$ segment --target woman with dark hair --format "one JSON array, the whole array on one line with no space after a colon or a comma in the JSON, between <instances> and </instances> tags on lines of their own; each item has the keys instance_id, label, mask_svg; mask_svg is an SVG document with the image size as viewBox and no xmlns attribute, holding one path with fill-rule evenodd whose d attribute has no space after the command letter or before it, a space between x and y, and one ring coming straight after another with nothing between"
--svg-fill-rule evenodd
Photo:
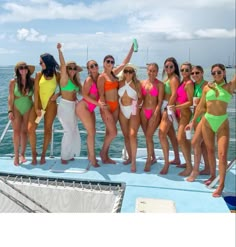
<instances>
[{"instance_id":1,"label":"woman with dark hair","mask_svg":"<svg viewBox=\"0 0 236 247\"><path fill-rule=\"evenodd\" d=\"M167 77L164 81L165 94L162 106L162 115L161 122L159 126L159 137L163 152L164 158L164 166L160 173L161 174L168 174L169 164L174 164L179 165L180 163L178 144L174 127L174 121L176 121L174 112L167 111L167 107L170 106L175 105L176 101L177 93L177 89L180 83L180 74L178 65L176 59L172 57L166 59L164 63L164 67L162 76L167 75ZM174 160L169 161L169 143L167 137L169 137L174 151Z\"/></svg>"},{"instance_id":2,"label":"woman with dark hair","mask_svg":"<svg viewBox=\"0 0 236 247\"><path fill-rule=\"evenodd\" d=\"M211 73L214 79L214 83L208 83L208 85L204 87L202 96L200 101L197 107L192 121L195 126L198 117L204 114L201 121L202 123L202 133L204 141L206 145L208 156L209 163L210 167L210 178L204 182L207 186L215 179L216 175L216 168L215 145L215 135L217 138L218 153L219 165L219 174L220 178L218 187L213 193L213 197L220 197L223 192L226 172L227 162L227 156L229 141L229 122L227 112L227 108L230 101L231 101L232 95L236 87L236 83L235 76L231 82L227 83L226 80L226 72L224 64L214 64L211 68Z\"/></svg>"},{"instance_id":3,"label":"woman with dark hair","mask_svg":"<svg viewBox=\"0 0 236 247\"><path fill-rule=\"evenodd\" d=\"M82 92L83 99L78 102L76 108L76 113L79 118L84 126L87 132L87 143L88 159L94 167L98 167L100 166L97 161L95 151L95 144L96 126L96 122L95 109L97 106L102 107L105 103L102 104L99 100L98 90L97 86L97 82L99 74L99 70L98 63L94 60L89 60L87 63L88 76L85 81L83 85Z\"/></svg>"},{"instance_id":4,"label":"woman with dark hair","mask_svg":"<svg viewBox=\"0 0 236 247\"><path fill-rule=\"evenodd\" d=\"M147 150L147 159L144 170L145 172L149 172L151 168L151 165L155 163L156 159L155 155L154 148L153 136L160 123L161 117L161 109L163 101L164 95L164 83L157 79L159 67L156 63L150 63L147 67L147 71L148 79L141 81L141 89L143 100L142 108L140 113L141 119L141 124L143 131L145 135Z\"/></svg>"},{"instance_id":5,"label":"woman with dark hair","mask_svg":"<svg viewBox=\"0 0 236 247\"><path fill-rule=\"evenodd\" d=\"M51 140L52 132L52 125L57 113L57 105L56 100L61 93L55 93L60 80L59 68L58 64L52 55L45 53L40 56L40 63L42 70L36 74L34 92L34 106L31 111L30 114L28 127L29 137L31 147L32 155L32 164L35 165L37 164L36 138L36 130L39 122L35 120L38 117L44 117L44 138L43 147L41 155L40 164L45 164L46 162L45 158L47 149L49 144Z\"/></svg>"},{"instance_id":6,"label":"woman with dark hair","mask_svg":"<svg viewBox=\"0 0 236 247\"><path fill-rule=\"evenodd\" d=\"M188 62L181 64L181 69L180 69L182 77L182 80L177 90L176 104L171 106L170 105L170 110L174 111L176 115L178 123L178 127L177 136L178 143L181 148L186 164L183 171L178 174L181 176L189 176L192 171L191 152L191 144L190 140L186 138L185 128L186 126L189 122L191 118L192 114L190 107L191 105L192 107L194 89L194 85L192 80L191 79L191 75L192 65Z\"/></svg>"},{"instance_id":7,"label":"woman with dark hair","mask_svg":"<svg viewBox=\"0 0 236 247\"><path fill-rule=\"evenodd\" d=\"M77 102L77 94L82 92L82 86L80 82L80 78L79 73L83 69L75 63L77 62L71 61L65 63L64 57L61 48L61 44L58 42L57 47L59 55L61 76L60 81L61 96L60 101L57 112L58 118L63 128L64 132L61 143L61 164L67 164L69 160L73 160L75 155L79 156L81 149L81 140L79 131L78 126L78 120L75 111L76 106Z\"/></svg>"},{"instance_id":8,"label":"woman with dark hair","mask_svg":"<svg viewBox=\"0 0 236 247\"><path fill-rule=\"evenodd\" d=\"M129 62L125 66L122 72L121 78L119 84L119 91L118 89L120 111L119 114L119 120L122 132L124 137L125 145L128 155L128 159L123 162L124 165L131 163L131 172L136 172L136 164L137 142L137 135L140 124L140 110L138 106L142 103L141 87L140 82L137 78L136 71L137 73L137 67Z\"/></svg>"},{"instance_id":9,"label":"woman with dark hair","mask_svg":"<svg viewBox=\"0 0 236 247\"><path fill-rule=\"evenodd\" d=\"M8 108L8 117L11 121L13 130L14 157L14 165L18 166L21 163L26 162L25 157L25 153L27 142L27 127L30 111L33 105L32 97L34 90L34 79L30 76L34 73L35 67L31 65L29 65L25 62L18 62L15 67L15 78L11 80L9 85ZM20 158L19 155L19 150L20 152ZM18 149L21 147L21 150Z\"/></svg>"},{"instance_id":10,"label":"woman with dark hair","mask_svg":"<svg viewBox=\"0 0 236 247\"><path fill-rule=\"evenodd\" d=\"M114 68L115 60L113 56L109 55L105 56L103 62L104 70L99 76L97 81L99 93L100 101L108 106L100 109L101 116L104 123L106 127L106 131L103 145L102 149L100 153L101 159L104 164L113 164L117 163L108 156L110 145L112 141L117 135L117 129L116 124L118 120L119 113L118 92L118 86L119 86L117 74L122 71L124 67L130 60L133 53L133 43L126 57L122 63L118 67Z\"/></svg>"}]
</instances>

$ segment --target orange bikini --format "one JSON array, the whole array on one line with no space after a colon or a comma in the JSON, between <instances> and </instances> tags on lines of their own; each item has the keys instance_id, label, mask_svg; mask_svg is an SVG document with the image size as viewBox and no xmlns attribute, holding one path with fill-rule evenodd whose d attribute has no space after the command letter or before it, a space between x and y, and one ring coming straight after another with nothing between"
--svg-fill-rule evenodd
<instances>
[{"instance_id":1,"label":"orange bikini","mask_svg":"<svg viewBox=\"0 0 236 247\"><path fill-rule=\"evenodd\" d=\"M105 92L110 90L117 89L118 87L118 81L105 81L104 84L104 88ZM108 105L111 112L112 113L117 109L118 105L118 101L106 101L107 106Z\"/></svg>"}]
</instances>

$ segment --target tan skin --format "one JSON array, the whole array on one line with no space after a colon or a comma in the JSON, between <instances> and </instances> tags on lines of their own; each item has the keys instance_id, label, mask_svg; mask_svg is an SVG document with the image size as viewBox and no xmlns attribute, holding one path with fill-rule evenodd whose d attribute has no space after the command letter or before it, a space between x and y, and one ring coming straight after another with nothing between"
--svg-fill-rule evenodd
<instances>
[{"instance_id":1,"label":"tan skin","mask_svg":"<svg viewBox=\"0 0 236 247\"><path fill-rule=\"evenodd\" d=\"M135 73L136 73L132 67L127 67L126 65L125 70L133 71L133 73L123 73L123 78L119 83L119 88L123 87L125 85L125 81L128 82L132 81L129 86L133 88L137 93L138 98L137 107L136 115L131 115L129 120L123 114L121 110L119 113L119 120L121 128L124 138L125 145L128 155L129 158L125 161L122 163L126 165L130 163L131 163L131 172L136 172L136 165L137 143L137 135L140 124L140 110L138 106L142 102L141 93L141 87L139 82L135 83L133 77L134 79ZM122 97L121 96L121 101L122 105L127 106L132 105L132 103L133 99L128 96L127 92L126 91Z\"/></svg>"},{"instance_id":2,"label":"tan skin","mask_svg":"<svg viewBox=\"0 0 236 247\"><path fill-rule=\"evenodd\" d=\"M210 167L210 178L204 183L207 185L211 183L215 179L216 175L216 169L215 144L215 137L216 135L218 149L219 169L219 173L220 179L218 188L212 193L213 197L220 197L223 192L226 172L227 162L227 155L229 139L229 122L227 118L219 128L216 133L212 129L210 125L203 115L202 120L202 132L204 141L206 145L208 156L209 163ZM192 123L193 127L196 123L196 119L200 116L206 112L213 115L218 116L223 115L227 113L227 109L228 103L218 100L206 101L206 95L209 90L213 90L208 86L204 86L203 93L201 99L196 109ZM224 78L226 71L219 67L217 66L212 68L212 72L220 71L222 73L213 75L214 81L215 83L220 84L224 81ZM229 83L223 85L222 87L232 95L236 87L236 80L235 76ZM214 87L214 84L211 85Z\"/></svg>"},{"instance_id":3,"label":"tan skin","mask_svg":"<svg viewBox=\"0 0 236 247\"><path fill-rule=\"evenodd\" d=\"M14 105L14 100L18 98L14 95L14 90L16 82L17 83L15 79L11 79L9 86L8 107L12 112L9 112L8 116L11 121L13 130L14 155L14 165L18 166L19 164L24 162L26 161L25 156L26 147L27 143L28 136L27 135L27 127L29 116L31 109L30 109L22 116L18 110ZM17 69L22 77L22 81L23 87L25 87L26 81L26 76L29 71L28 69ZM21 146L21 152L19 158L19 149ZM29 97L32 99L32 96ZM34 80L33 77L32 80ZM28 93L27 91L26 94Z\"/></svg>"},{"instance_id":4,"label":"tan skin","mask_svg":"<svg viewBox=\"0 0 236 247\"><path fill-rule=\"evenodd\" d=\"M100 166L97 161L95 153L95 145L96 125L96 121L95 112L90 112L88 108L88 104L84 100L80 100L82 101L79 101L76 107L76 113L79 118L84 126L87 132L87 140L88 158L93 166L95 167L99 167ZM82 91L82 95L85 100L99 107L106 107L105 104L97 100L94 94L90 94L90 89L93 83L97 83L98 75L99 77L99 68L97 62L94 60L90 60L87 64L88 73L89 75L86 79L83 85Z\"/></svg>"},{"instance_id":5,"label":"tan skin","mask_svg":"<svg viewBox=\"0 0 236 247\"><path fill-rule=\"evenodd\" d=\"M29 137L32 153L32 164L35 165L37 164L36 140L36 130L38 126L35 122L36 117L41 115L42 104L39 95L39 82L42 75L40 71L36 75L35 81L34 96L34 106L31 111L30 113L28 125L28 129ZM46 159L45 159L48 146L51 140L52 132L52 126L57 113L57 106L56 99L58 98L59 94L59 93L52 95L48 102L48 104L46 108L46 112L44 116L44 138L43 147L41 155L40 164L42 165L46 163ZM40 62L43 70L46 66L41 58L40 57ZM57 76L57 82L59 86L60 77L59 73L57 73L56 78ZM48 80L53 79L50 77L44 77Z\"/></svg>"},{"instance_id":6,"label":"tan skin","mask_svg":"<svg viewBox=\"0 0 236 247\"><path fill-rule=\"evenodd\" d=\"M109 60L114 62L114 59L108 57L104 63L103 62L104 69L103 73L99 75L97 84L98 86L100 100L102 103L106 103L106 101L118 101L118 88L107 91L104 90L104 85L105 81L109 81L114 82L118 80L111 74L112 70L115 75L116 75L120 72L121 72L124 67L130 60L133 53L133 43L125 59L124 60L118 67L114 68L113 64L106 62ZM117 163L108 156L110 145L112 141L117 135L117 129L116 124L118 120L119 114L119 107L113 112L110 111L109 107L104 108L100 109L101 116L104 123L106 127L105 138L104 136L104 141L100 154L101 159L104 165L105 164L114 164Z\"/></svg>"},{"instance_id":7,"label":"tan skin","mask_svg":"<svg viewBox=\"0 0 236 247\"><path fill-rule=\"evenodd\" d=\"M178 144L175 131L173 125L173 124L169 119L167 113L167 111L164 111L162 115L161 122L159 126L159 137L161 145L163 150L164 160L164 167L159 173L163 175L168 173L169 165L172 164L180 164L179 152L178 148ZM165 94L164 96L164 100L168 101L168 105L174 105L176 101L176 92L180 82L178 77L174 72L174 65L171 61L167 61L165 64L165 71L168 77L166 81L169 79L170 80L171 94ZM169 137L173 147L175 158L174 160L170 161L169 160L169 145L168 141L167 136Z\"/></svg>"},{"instance_id":8,"label":"tan skin","mask_svg":"<svg viewBox=\"0 0 236 247\"><path fill-rule=\"evenodd\" d=\"M195 180L199 174L202 175L209 175L209 164L206 150L206 146L204 142L203 143L202 128L202 123L200 120L200 122L196 124L195 129L194 135L192 139L191 144L193 148L194 156L194 164L193 169L190 175L186 180L190 182L196 181ZM195 84L199 84L202 82L204 73L196 67L193 67L192 72L191 71L192 78L195 82ZM203 155L204 162L205 166L205 169L199 172L199 167L201 159L201 155ZM195 109L198 104L200 100L200 98L196 100L195 101ZM208 82L204 81L201 87L203 89L205 85L206 86ZM190 127L189 123L185 128L185 130L190 128Z\"/></svg>"},{"instance_id":9,"label":"tan skin","mask_svg":"<svg viewBox=\"0 0 236 247\"><path fill-rule=\"evenodd\" d=\"M153 136L160 123L161 117L161 108L164 96L164 84L160 81L159 80L156 84L156 79L158 74L158 70L157 66L150 64L147 68L148 79L142 81L142 86L147 92L147 93L143 98L143 103L141 113L141 122L142 128L146 138L147 152L147 159L144 170L145 172L149 172L151 168L151 165L156 162L155 154L154 151L154 147ZM151 109L153 110L153 114L151 118L147 119L144 113L144 109ZM153 96L148 93L148 92L152 90L153 86L154 87L156 88L158 92L158 96Z\"/></svg>"},{"instance_id":10,"label":"tan skin","mask_svg":"<svg viewBox=\"0 0 236 247\"><path fill-rule=\"evenodd\" d=\"M58 52L59 54L60 66L60 70L61 74L60 75L60 85L61 87L65 87L67 85L69 78L76 86L76 84L74 81L74 77L77 72L76 70L69 70L66 65L63 54L61 50L62 46L59 42L57 45ZM77 92L75 91L63 91L62 89L61 93L61 97L66 100L71 101L76 101L77 99ZM72 64L68 64L68 67L73 68L73 69L76 68L76 64L70 63ZM68 162L68 160L61 159L61 163L63 164L67 164ZM74 160L74 158L71 158L71 160ZM80 86L82 87L81 84Z\"/></svg>"},{"instance_id":11,"label":"tan skin","mask_svg":"<svg viewBox=\"0 0 236 247\"><path fill-rule=\"evenodd\" d=\"M187 101L181 104L177 102L175 106L171 106L171 110L176 111L178 108L180 111L180 116L177 116L178 124L179 124L178 128L177 139L186 162L186 166L184 170L178 174L181 176L188 176L190 175L192 171L191 156L191 145L190 140L186 140L185 128L186 126L189 122L191 118L192 113L190 109L190 106L192 106L193 102L194 85L190 77L191 73L191 69L190 65L184 65L186 64L182 65L180 70L182 75L182 83L185 83L184 89L187 94Z\"/></svg>"}]
</instances>

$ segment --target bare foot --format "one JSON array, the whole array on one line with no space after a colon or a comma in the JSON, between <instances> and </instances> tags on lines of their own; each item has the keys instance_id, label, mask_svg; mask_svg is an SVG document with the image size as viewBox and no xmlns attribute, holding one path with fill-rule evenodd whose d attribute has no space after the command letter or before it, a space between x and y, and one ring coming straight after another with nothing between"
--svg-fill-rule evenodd
<instances>
[{"instance_id":1,"label":"bare foot","mask_svg":"<svg viewBox=\"0 0 236 247\"><path fill-rule=\"evenodd\" d=\"M193 170L190 175L186 180L186 181L191 182L195 181L195 180L199 174L199 173L200 172L196 171Z\"/></svg>"},{"instance_id":2,"label":"bare foot","mask_svg":"<svg viewBox=\"0 0 236 247\"><path fill-rule=\"evenodd\" d=\"M186 168L186 163L182 164L179 164L175 166L178 168Z\"/></svg>"},{"instance_id":3,"label":"bare foot","mask_svg":"<svg viewBox=\"0 0 236 247\"><path fill-rule=\"evenodd\" d=\"M165 175L168 173L169 165L168 163L168 165L164 165L163 169L160 171L160 174Z\"/></svg>"},{"instance_id":4,"label":"bare foot","mask_svg":"<svg viewBox=\"0 0 236 247\"><path fill-rule=\"evenodd\" d=\"M181 176L189 176L191 174L192 170L192 168L188 167L190 168L185 168L185 169L177 175Z\"/></svg>"},{"instance_id":5,"label":"bare foot","mask_svg":"<svg viewBox=\"0 0 236 247\"><path fill-rule=\"evenodd\" d=\"M123 164L126 165L130 164L131 163L131 159L128 159L124 161Z\"/></svg>"},{"instance_id":6,"label":"bare foot","mask_svg":"<svg viewBox=\"0 0 236 247\"><path fill-rule=\"evenodd\" d=\"M212 196L216 198L219 197L221 197L223 189L223 188L219 186L213 193Z\"/></svg>"},{"instance_id":7,"label":"bare foot","mask_svg":"<svg viewBox=\"0 0 236 247\"><path fill-rule=\"evenodd\" d=\"M176 165L176 166L181 164L180 160L176 159L169 161L169 165Z\"/></svg>"},{"instance_id":8,"label":"bare foot","mask_svg":"<svg viewBox=\"0 0 236 247\"><path fill-rule=\"evenodd\" d=\"M15 157L14 160L14 164L15 166L19 166L19 157Z\"/></svg>"},{"instance_id":9,"label":"bare foot","mask_svg":"<svg viewBox=\"0 0 236 247\"><path fill-rule=\"evenodd\" d=\"M157 164L157 160L155 156L151 161L151 165L155 164L156 162Z\"/></svg>"},{"instance_id":10,"label":"bare foot","mask_svg":"<svg viewBox=\"0 0 236 247\"><path fill-rule=\"evenodd\" d=\"M132 173L136 173L136 166L131 165L133 166L131 166L131 171Z\"/></svg>"},{"instance_id":11,"label":"bare foot","mask_svg":"<svg viewBox=\"0 0 236 247\"><path fill-rule=\"evenodd\" d=\"M25 163L27 161L24 155L21 154L20 157L20 163Z\"/></svg>"},{"instance_id":12,"label":"bare foot","mask_svg":"<svg viewBox=\"0 0 236 247\"><path fill-rule=\"evenodd\" d=\"M31 164L33 165L37 165L37 156L36 155L32 155L32 160Z\"/></svg>"},{"instance_id":13,"label":"bare foot","mask_svg":"<svg viewBox=\"0 0 236 247\"><path fill-rule=\"evenodd\" d=\"M42 165L46 163L45 155L44 157L42 154L40 161L41 166Z\"/></svg>"},{"instance_id":14,"label":"bare foot","mask_svg":"<svg viewBox=\"0 0 236 247\"><path fill-rule=\"evenodd\" d=\"M205 185L207 186L211 184L211 183L215 178L215 176L211 176L210 178L205 181L204 182Z\"/></svg>"},{"instance_id":15,"label":"bare foot","mask_svg":"<svg viewBox=\"0 0 236 247\"><path fill-rule=\"evenodd\" d=\"M147 160L145 166L144 170L145 172L149 172L151 168L152 162L151 160Z\"/></svg>"},{"instance_id":16,"label":"bare foot","mask_svg":"<svg viewBox=\"0 0 236 247\"><path fill-rule=\"evenodd\" d=\"M202 175L210 175L210 170L208 169L203 169L205 170L201 170L199 174Z\"/></svg>"},{"instance_id":17,"label":"bare foot","mask_svg":"<svg viewBox=\"0 0 236 247\"><path fill-rule=\"evenodd\" d=\"M63 159L61 159L61 164L65 165L68 164L68 161Z\"/></svg>"},{"instance_id":18,"label":"bare foot","mask_svg":"<svg viewBox=\"0 0 236 247\"><path fill-rule=\"evenodd\" d=\"M91 160L90 163L93 167L98 168L96 167L100 167L100 166L97 161L97 159L93 160Z\"/></svg>"}]
</instances>

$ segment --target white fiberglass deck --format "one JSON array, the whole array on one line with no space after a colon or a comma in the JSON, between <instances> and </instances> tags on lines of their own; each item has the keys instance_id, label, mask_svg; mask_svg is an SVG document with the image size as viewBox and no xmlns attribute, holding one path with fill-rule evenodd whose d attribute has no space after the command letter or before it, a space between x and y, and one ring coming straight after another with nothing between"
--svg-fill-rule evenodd
<instances>
[{"instance_id":1,"label":"white fiberglass deck","mask_svg":"<svg viewBox=\"0 0 236 247\"><path fill-rule=\"evenodd\" d=\"M215 189L208 189L203 182L209 176L200 176L196 181L191 183L184 180L186 178L176 175L182 170L171 164L168 175L160 175L159 173L163 165L163 160L160 158L157 163L153 165L150 173L145 173L143 170L145 163L145 155L143 155L143 150L139 150L137 160L137 173L130 173L130 166L122 164L123 159L116 159L117 165L105 165L100 162L101 167L95 168L91 166L88 169L88 160L85 158L77 158L66 165L62 165L59 157L52 158L48 158L45 165L32 166L30 157L27 162L17 167L13 165L13 159L10 157L0 157L0 172L6 174L28 175L41 177L90 181L101 181L125 183L125 191L122 205L121 212L131 213L136 211L136 200L139 198L146 198L170 200L175 203L176 212L187 213L202 212L211 213L221 213L230 212L223 198L212 198L212 191ZM225 192L235 192L235 166L227 172ZM160 157L162 151L158 150L156 152L157 157Z\"/></svg>"}]
</instances>

